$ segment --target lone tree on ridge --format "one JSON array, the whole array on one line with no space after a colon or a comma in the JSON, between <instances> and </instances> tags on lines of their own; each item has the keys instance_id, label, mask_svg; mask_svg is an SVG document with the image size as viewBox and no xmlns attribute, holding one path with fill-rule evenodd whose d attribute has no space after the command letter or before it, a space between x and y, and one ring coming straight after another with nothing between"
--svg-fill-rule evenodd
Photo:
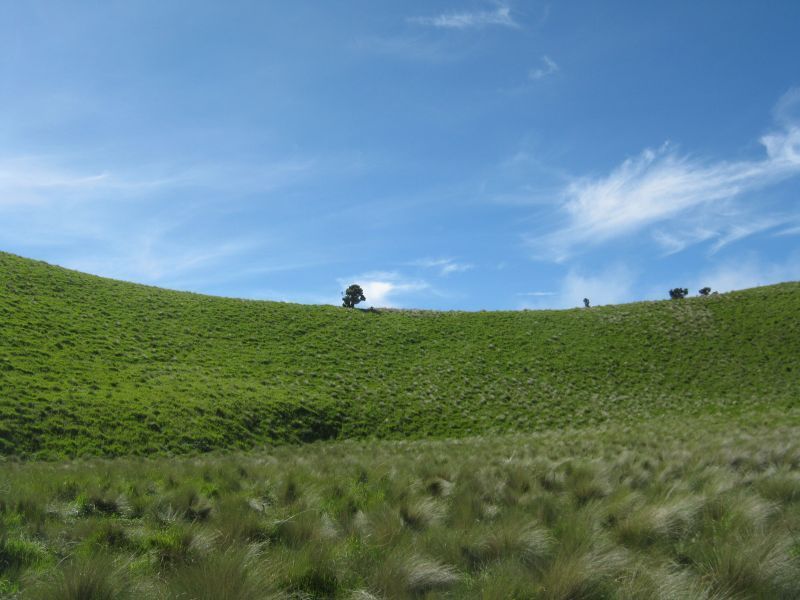
<instances>
[{"instance_id":1,"label":"lone tree on ridge","mask_svg":"<svg viewBox=\"0 0 800 600\"><path fill-rule=\"evenodd\" d=\"M669 290L669 294L671 299L682 299L686 297L689 293L688 289L684 288L675 288Z\"/></svg>"},{"instance_id":2,"label":"lone tree on ridge","mask_svg":"<svg viewBox=\"0 0 800 600\"><path fill-rule=\"evenodd\" d=\"M708 296L711 292L712 291L710 287L704 287L698 291L701 296Z\"/></svg>"},{"instance_id":3,"label":"lone tree on ridge","mask_svg":"<svg viewBox=\"0 0 800 600\"><path fill-rule=\"evenodd\" d=\"M356 284L351 284L343 294L342 299L342 306L348 308L353 308L357 303L367 300L361 287Z\"/></svg>"}]
</instances>

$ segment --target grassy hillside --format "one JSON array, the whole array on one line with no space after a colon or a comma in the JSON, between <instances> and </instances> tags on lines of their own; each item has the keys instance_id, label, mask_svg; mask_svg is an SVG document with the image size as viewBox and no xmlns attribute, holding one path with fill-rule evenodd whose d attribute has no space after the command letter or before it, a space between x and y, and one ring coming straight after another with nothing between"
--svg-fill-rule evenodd
<instances>
[{"instance_id":1,"label":"grassy hillside","mask_svg":"<svg viewBox=\"0 0 800 600\"><path fill-rule=\"evenodd\" d=\"M606 421L631 422L663 414L734 413L795 405L800 387L800 283L789 283L712 297L560 311L480 312L365 311L208 297L107 280L0 253L0 453L44 457L185 452L333 438L452 436L584 426Z\"/></svg>"}]
</instances>

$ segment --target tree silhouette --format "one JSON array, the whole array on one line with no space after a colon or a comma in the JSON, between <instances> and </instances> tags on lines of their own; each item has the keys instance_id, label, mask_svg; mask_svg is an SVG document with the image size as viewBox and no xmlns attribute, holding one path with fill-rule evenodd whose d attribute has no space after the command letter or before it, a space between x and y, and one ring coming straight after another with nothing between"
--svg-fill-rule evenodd
<instances>
[{"instance_id":1,"label":"tree silhouette","mask_svg":"<svg viewBox=\"0 0 800 600\"><path fill-rule=\"evenodd\" d=\"M351 284L343 294L342 299L342 306L348 308L352 308L358 303L367 300L361 287L356 284Z\"/></svg>"},{"instance_id":2,"label":"tree silhouette","mask_svg":"<svg viewBox=\"0 0 800 600\"><path fill-rule=\"evenodd\" d=\"M686 297L689 293L688 289L684 288L674 288L669 290L669 294L671 299L681 299Z\"/></svg>"}]
</instances>

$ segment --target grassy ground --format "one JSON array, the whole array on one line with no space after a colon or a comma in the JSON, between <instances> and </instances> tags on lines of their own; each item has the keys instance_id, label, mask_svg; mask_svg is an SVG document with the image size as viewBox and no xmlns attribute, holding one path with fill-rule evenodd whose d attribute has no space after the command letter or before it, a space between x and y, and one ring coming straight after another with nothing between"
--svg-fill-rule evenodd
<instances>
[{"instance_id":1,"label":"grassy ground","mask_svg":"<svg viewBox=\"0 0 800 600\"><path fill-rule=\"evenodd\" d=\"M173 459L95 459L58 463L4 462L0 490L0 596L54 600L116 598L254 599L261 598L484 598L775 599L800 597L800 411L735 419L706 417L691 421L657 419L637 427L607 426L585 430L441 441L387 442L327 442L260 453Z\"/></svg>"},{"instance_id":2,"label":"grassy ground","mask_svg":"<svg viewBox=\"0 0 800 600\"><path fill-rule=\"evenodd\" d=\"M796 405L800 374L800 283L783 284L713 297L572 310L480 313L393 311L366 312L339 308L213 298L106 280L0 253L0 454L44 458L87 455L176 454L222 449L252 449L255 445L341 438L403 439L465 436L595 425L603 422L632 423L657 415L728 414Z\"/></svg>"}]
</instances>

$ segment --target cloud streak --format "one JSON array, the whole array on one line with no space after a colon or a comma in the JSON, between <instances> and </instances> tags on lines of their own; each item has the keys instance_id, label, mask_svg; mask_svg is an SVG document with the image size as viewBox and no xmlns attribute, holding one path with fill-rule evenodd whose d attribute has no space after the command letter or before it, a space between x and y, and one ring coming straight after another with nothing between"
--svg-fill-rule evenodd
<instances>
[{"instance_id":1,"label":"cloud streak","mask_svg":"<svg viewBox=\"0 0 800 600\"><path fill-rule=\"evenodd\" d=\"M558 64L545 54L541 58L541 66L530 70L529 73L529 78L533 80L540 80L554 74L560 70Z\"/></svg>"},{"instance_id":2,"label":"cloud streak","mask_svg":"<svg viewBox=\"0 0 800 600\"><path fill-rule=\"evenodd\" d=\"M484 11L462 12L445 13L434 16L415 17L409 18L409 22L419 25L447 29L453 29L462 30L497 26L515 28L520 27L514 19L508 6L500 4L494 11Z\"/></svg>"},{"instance_id":3,"label":"cloud streak","mask_svg":"<svg viewBox=\"0 0 800 600\"><path fill-rule=\"evenodd\" d=\"M800 174L800 126L787 123L782 129L764 136L760 140L766 155L762 160L705 162L694 158L680 155L667 144L656 150L646 150L636 157L626 160L605 177L573 179L562 191L560 209L567 223L544 238L538 250L547 257L562 261L581 246L598 244L633 233L657 224L684 217ZM673 235L662 231L655 233L655 239L673 251L678 251L687 245L722 235L716 249L737 239L736 231L742 231L726 219L718 220L712 227L698 230L690 235ZM720 229L721 224L731 230L726 237ZM779 224L770 220L770 227ZM748 213L744 211L744 217L750 219Z\"/></svg>"},{"instance_id":4,"label":"cloud streak","mask_svg":"<svg viewBox=\"0 0 800 600\"><path fill-rule=\"evenodd\" d=\"M408 264L428 269L437 269L441 276L447 276L454 273L466 272L474 268L474 265L466 263L460 263L450 258L425 258Z\"/></svg>"},{"instance_id":5,"label":"cloud streak","mask_svg":"<svg viewBox=\"0 0 800 600\"><path fill-rule=\"evenodd\" d=\"M218 267L225 260L258 248L258 243L254 241L223 242L210 249L202 249L182 244L170 243L168 231L156 228L144 232L133 239L106 248L102 258L84 256L64 261L63 266L81 271L112 278L151 284L167 284L171 287L180 288L187 287L177 284L176 278Z\"/></svg>"},{"instance_id":6,"label":"cloud streak","mask_svg":"<svg viewBox=\"0 0 800 600\"><path fill-rule=\"evenodd\" d=\"M261 164L236 165L217 162L212 164L174 165L168 169L148 168L125 170L106 169L99 172L87 171L79 167L65 167L61 161L46 157L0 157L0 208L56 202L62 202L67 199L90 201L102 197L104 201L120 196L134 195L145 197L170 189L185 188L200 188L207 190L231 192L268 192L300 182L317 167L314 160L284 160Z\"/></svg>"},{"instance_id":7,"label":"cloud streak","mask_svg":"<svg viewBox=\"0 0 800 600\"><path fill-rule=\"evenodd\" d=\"M315 161L290 160L240 165L227 163L174 165L170 168L147 165L125 169L89 169L65 157L45 156L0 157L0 213L6 226L0 234L0 243L4 248L54 261L61 265L99 275L145 283L180 287L178 278L192 277L207 283L219 278L220 266L234 264L269 243L260 237L221 229L206 229L199 233L195 229L207 204L206 196L224 193L233 200L251 194L265 194L294 185L316 168Z\"/></svg>"}]
</instances>

